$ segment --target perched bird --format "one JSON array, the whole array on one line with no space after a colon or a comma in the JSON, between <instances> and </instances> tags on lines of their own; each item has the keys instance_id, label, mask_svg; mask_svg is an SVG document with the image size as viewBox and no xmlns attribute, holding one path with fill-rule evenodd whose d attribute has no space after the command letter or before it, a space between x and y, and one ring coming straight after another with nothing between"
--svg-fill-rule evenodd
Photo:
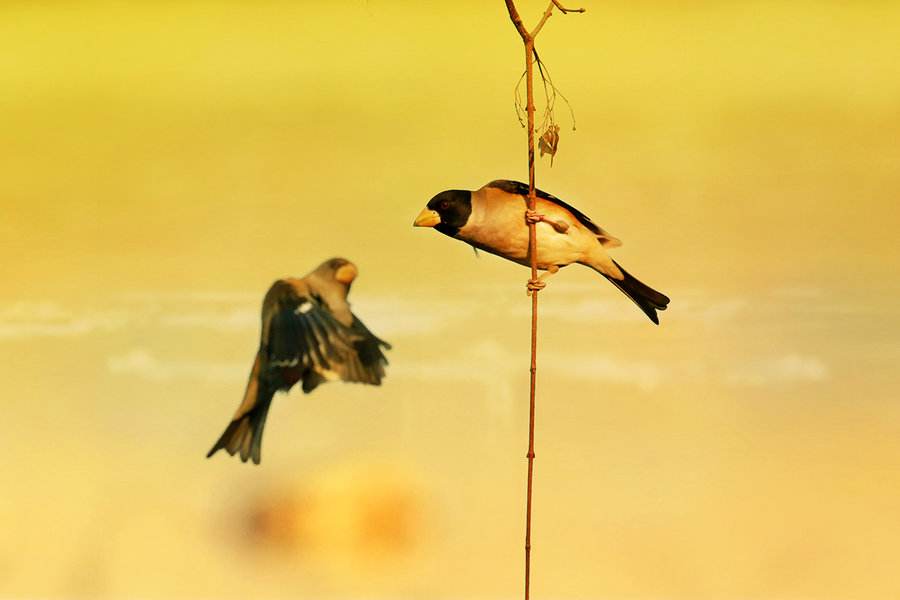
<instances>
[{"instance_id":1,"label":"perched bird","mask_svg":"<svg viewBox=\"0 0 900 600\"><path fill-rule=\"evenodd\" d=\"M478 249L486 251L523 265L529 266L529 223L536 223L537 267L547 272L539 278L528 282L529 293L544 288L546 278L569 264L578 263L596 270L628 296L654 323L659 324L656 310L665 310L670 298L635 279L609 256L606 249L621 246L621 241L611 235L578 210L554 196L537 189L535 211L528 210L526 199L529 189L528 185L517 181L495 180L475 191L461 190L446 190L433 197L415 220L414 226L431 227L446 235L463 241Z\"/></svg>"},{"instance_id":2,"label":"perched bird","mask_svg":"<svg viewBox=\"0 0 900 600\"><path fill-rule=\"evenodd\" d=\"M260 346L253 365L243 400L225 431L209 452L207 458L222 448L232 455L239 452L242 462L251 459L259 465L262 435L268 410L276 391L288 391L295 383L300 382L304 393L309 393L323 382L338 379L346 381L380 385L388 362L381 348L390 349L390 345L372 334L351 311L347 298L351 285L358 273L354 264L342 258L334 258L325 262L301 279L287 278L276 281L267 292L263 302Z\"/></svg>"}]
</instances>

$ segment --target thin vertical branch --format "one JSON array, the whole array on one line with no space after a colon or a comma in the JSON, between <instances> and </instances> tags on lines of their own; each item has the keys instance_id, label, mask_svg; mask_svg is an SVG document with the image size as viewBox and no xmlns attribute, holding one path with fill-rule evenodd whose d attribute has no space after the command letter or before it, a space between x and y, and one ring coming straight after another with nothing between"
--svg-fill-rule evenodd
<instances>
[{"instance_id":1,"label":"thin vertical branch","mask_svg":"<svg viewBox=\"0 0 900 600\"><path fill-rule=\"evenodd\" d=\"M531 297L531 333L529 417L529 439L527 457L528 464L527 471L525 558L525 600L530 599L530 565L532 513L533 467L535 455L534 445L536 390L537 356L538 294L538 290L533 290ZM530 210L536 210L535 183L535 169L534 116L535 110L533 92L533 38L525 40L526 83L528 142L529 191L527 203ZM529 221L529 256L532 281L537 279L537 253L536 224Z\"/></svg>"},{"instance_id":2,"label":"thin vertical branch","mask_svg":"<svg viewBox=\"0 0 900 600\"><path fill-rule=\"evenodd\" d=\"M526 206L533 212L536 208L535 181L534 99L533 72L534 40L552 14L554 6L565 14L569 12L584 12L584 9L568 9L562 6L559 0L552 0L534 30L529 34L516 8L513 0L504 0L511 20L524 43L526 71L526 103L528 138L528 155L529 189ZM525 567L524 598L530 600L532 504L533 478L533 464L535 456L535 421L537 353L538 291L534 290L531 295L532 308L531 313L531 341L529 421L529 437L527 457L528 462L526 500ZM537 253L536 224L529 221L529 258L532 280L537 280Z\"/></svg>"}]
</instances>

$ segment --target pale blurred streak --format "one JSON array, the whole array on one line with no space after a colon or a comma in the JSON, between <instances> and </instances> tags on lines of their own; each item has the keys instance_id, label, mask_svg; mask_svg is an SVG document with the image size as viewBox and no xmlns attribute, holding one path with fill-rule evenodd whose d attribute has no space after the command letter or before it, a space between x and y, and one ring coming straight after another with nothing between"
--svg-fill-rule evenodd
<instances>
[{"instance_id":1,"label":"pale blurred streak","mask_svg":"<svg viewBox=\"0 0 900 600\"><path fill-rule=\"evenodd\" d=\"M4 457L0 473L0 597L18 599L511 598L520 594L528 372L526 271L409 224L434 192L524 175L523 134L512 109L522 50L499 1L204 2L4 2L0 8L0 375L4 385ZM575 266L555 276L541 298L534 554L535 598L752 599L876 600L900 595L900 404L900 286L897 282L900 179L900 6L896 2L588 2L586 15L554 16L542 33L540 54L577 113L578 131L560 114L560 153L538 167L538 185L571 202L625 242L615 257L630 272L673 297L658 329L597 274ZM275 398L259 468L204 454L238 404L259 337L259 303L269 284L339 254L361 267L351 295L354 312L395 346L382 388L335 384ZM534 18L545 2L518 0L522 14Z\"/></svg>"}]
</instances>

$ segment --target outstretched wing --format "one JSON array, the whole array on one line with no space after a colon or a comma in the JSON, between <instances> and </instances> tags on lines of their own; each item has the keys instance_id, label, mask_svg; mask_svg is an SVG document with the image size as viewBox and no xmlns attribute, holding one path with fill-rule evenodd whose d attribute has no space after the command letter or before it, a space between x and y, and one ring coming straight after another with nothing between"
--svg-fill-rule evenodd
<instances>
[{"instance_id":1,"label":"outstretched wing","mask_svg":"<svg viewBox=\"0 0 900 600\"><path fill-rule=\"evenodd\" d=\"M621 241L610 234L591 220L587 215L560 199L540 189L535 189L536 197L546 200L563 208L590 231L596 235L604 247L616 247L621 245ZM511 194L527 197L529 190L529 185L522 182L510 180L496 180L489 183L484 187L496 188Z\"/></svg>"},{"instance_id":2,"label":"outstretched wing","mask_svg":"<svg viewBox=\"0 0 900 600\"><path fill-rule=\"evenodd\" d=\"M369 332L355 316L350 326L344 325L336 319L325 302L309 289L302 280L280 280L274 284L267 295L264 307L261 349L265 357L264 372L260 375L280 389L286 390L302 379L303 392L308 392L324 381L335 379L379 385L383 376L387 360L381 350L390 346Z\"/></svg>"},{"instance_id":3,"label":"outstretched wing","mask_svg":"<svg viewBox=\"0 0 900 600\"><path fill-rule=\"evenodd\" d=\"M263 303L261 342L242 402L225 431L206 456L211 456L221 448L231 454L240 453L242 461L252 460L258 464L261 458L261 439L272 397L277 390L287 390L301 380L304 392L310 392L323 381L334 379L380 385L387 360L381 349L391 346L376 337L354 315L348 327L337 320L327 305L309 287L304 280L278 280L269 290Z\"/></svg>"}]
</instances>

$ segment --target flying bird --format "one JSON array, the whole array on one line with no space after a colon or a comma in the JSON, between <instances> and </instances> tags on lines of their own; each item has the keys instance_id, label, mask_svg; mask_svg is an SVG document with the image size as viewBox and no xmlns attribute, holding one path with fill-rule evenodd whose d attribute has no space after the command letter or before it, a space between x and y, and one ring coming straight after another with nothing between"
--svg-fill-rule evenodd
<instances>
[{"instance_id":1,"label":"flying bird","mask_svg":"<svg viewBox=\"0 0 900 600\"><path fill-rule=\"evenodd\" d=\"M351 285L358 273L356 266L344 258L332 258L302 278L287 278L276 281L266 293L262 308L261 340L242 402L222 435L206 456L210 457L222 448L232 455L239 453L243 463L250 459L259 465L261 457L261 440L268 410L276 391L288 392L299 381L305 394L324 382L334 380L380 385L388 361L381 349L391 349L389 344L372 334L351 311L347 298Z\"/></svg>"},{"instance_id":2,"label":"flying bird","mask_svg":"<svg viewBox=\"0 0 900 600\"><path fill-rule=\"evenodd\" d=\"M528 283L529 293L545 287L547 278L569 264L578 263L589 267L600 273L631 299L654 323L659 324L657 310L665 310L669 302L668 297L644 284L631 275L609 256L607 249L622 245L621 241L596 224L583 213L556 197L540 190L535 190L536 198L535 211L528 210L526 199L530 186L517 181L495 180L476 190L448 190L435 195L415 219L414 226L431 227L446 235L463 241L474 247L529 267L529 223L536 223L537 267L547 273Z\"/></svg>"}]
</instances>

